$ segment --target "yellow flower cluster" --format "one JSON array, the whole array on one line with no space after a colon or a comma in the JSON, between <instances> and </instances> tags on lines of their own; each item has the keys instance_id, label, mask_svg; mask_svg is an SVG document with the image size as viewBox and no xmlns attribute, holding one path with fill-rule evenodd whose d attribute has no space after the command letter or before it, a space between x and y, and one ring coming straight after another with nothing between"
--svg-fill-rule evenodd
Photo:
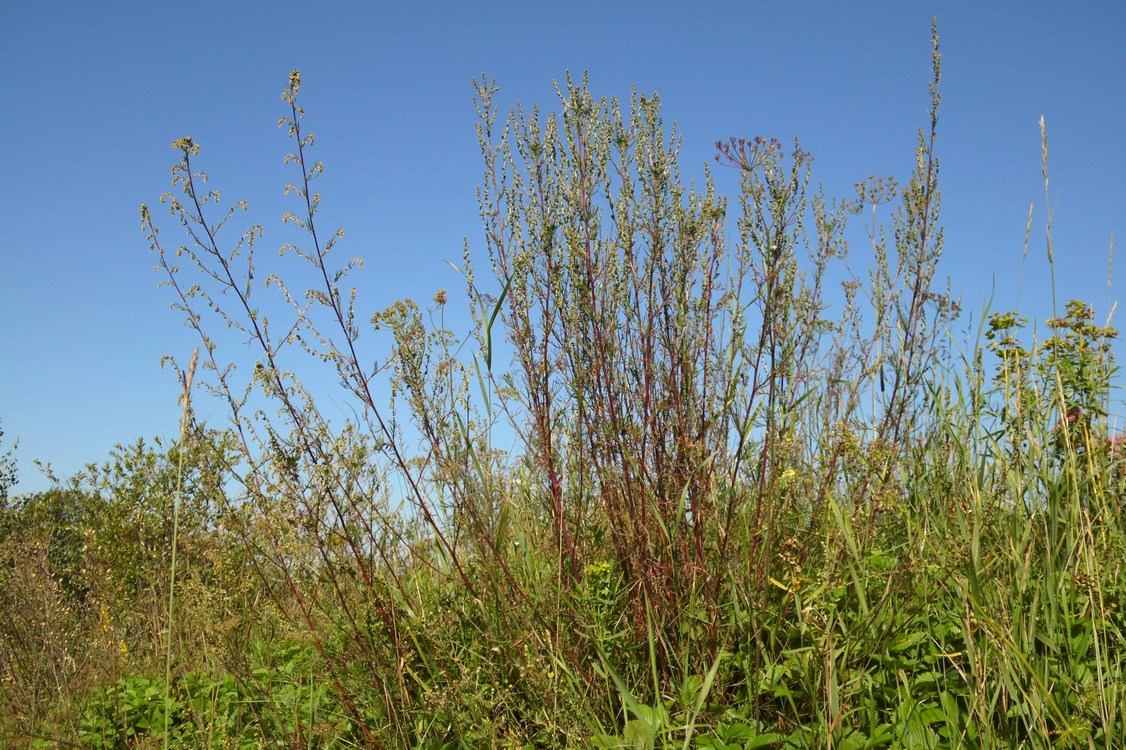
<instances>
[{"instance_id":1,"label":"yellow flower cluster","mask_svg":"<svg viewBox=\"0 0 1126 750\"><path fill-rule=\"evenodd\" d=\"M195 143L191 137L183 137L172 142L171 147L172 150L183 150L187 156L192 156L199 154L199 145Z\"/></svg>"}]
</instances>

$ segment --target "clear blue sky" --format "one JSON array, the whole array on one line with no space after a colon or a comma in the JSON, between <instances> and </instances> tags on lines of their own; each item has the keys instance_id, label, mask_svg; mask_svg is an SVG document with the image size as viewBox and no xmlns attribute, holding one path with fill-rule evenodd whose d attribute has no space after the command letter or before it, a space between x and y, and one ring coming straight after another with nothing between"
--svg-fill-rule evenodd
<instances>
[{"instance_id":1,"label":"clear blue sky","mask_svg":"<svg viewBox=\"0 0 1126 750\"><path fill-rule=\"evenodd\" d=\"M7 445L20 438L21 492L46 488L31 459L49 460L62 476L105 458L114 443L177 432L177 383L158 364L163 353L186 358L195 343L170 309L139 226L138 207L168 189L172 139L188 134L204 147L199 162L226 198L245 198L267 231L263 257L279 244L286 137L276 126L288 72L302 69L306 125L318 135L317 157L325 161L323 226L343 226L348 234L341 253L365 256L369 266L356 280L367 315L404 295L424 301L446 286L455 305L463 285L444 260L460 261L465 236L475 254L484 252L474 190L481 177L470 81L484 72L498 80L504 105L519 100L553 106L552 80L588 69L594 93L628 98L631 85L662 95L665 116L683 132L682 175L699 182L716 140L733 135L800 136L829 195L849 195L852 183L871 173L909 177L917 129L927 123L930 18L938 14L944 66L939 144L947 254L940 269L976 316L995 287L997 308L1013 307L1029 203L1037 210L1021 308L1042 319L1051 313L1042 226L1045 215L1038 118L1048 120L1059 300L1081 297L1093 302L1100 319L1120 296L1126 260L1108 291L1107 250L1111 233L1126 241L1126 2L1037 3L777 2L524 2L509 3L4 3L0 15L0 61L4 105L0 123L0 413ZM720 190L731 195L737 183L733 173L717 170ZM171 221L158 211L169 244L180 242Z\"/></svg>"}]
</instances>

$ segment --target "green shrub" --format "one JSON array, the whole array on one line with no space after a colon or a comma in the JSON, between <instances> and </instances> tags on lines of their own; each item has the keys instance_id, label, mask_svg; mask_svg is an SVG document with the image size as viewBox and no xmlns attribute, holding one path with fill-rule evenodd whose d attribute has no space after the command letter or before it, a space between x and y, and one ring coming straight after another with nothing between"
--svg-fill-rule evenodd
<instances>
[{"instance_id":1,"label":"green shrub","mask_svg":"<svg viewBox=\"0 0 1126 750\"><path fill-rule=\"evenodd\" d=\"M162 744L166 717L169 725L169 748L237 748L243 750L262 748L317 747L322 748L353 747L356 740L349 721L340 714L340 706L319 676L318 659L308 647L294 644L256 642L250 650L247 666L250 672L241 680L228 673L193 672L176 679L166 703L164 679L140 676L126 678L92 695L79 722L79 741L86 747L105 750Z\"/></svg>"}]
</instances>

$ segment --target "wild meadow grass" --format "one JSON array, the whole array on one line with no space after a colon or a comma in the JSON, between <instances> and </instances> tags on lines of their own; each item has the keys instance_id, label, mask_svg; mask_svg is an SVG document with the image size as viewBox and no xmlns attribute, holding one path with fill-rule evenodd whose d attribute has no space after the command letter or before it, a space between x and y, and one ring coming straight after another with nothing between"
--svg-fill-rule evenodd
<instances>
[{"instance_id":1,"label":"wild meadow grass","mask_svg":"<svg viewBox=\"0 0 1126 750\"><path fill-rule=\"evenodd\" d=\"M811 156L763 137L718 142L716 160L740 181L730 205L707 172L699 190L681 181L676 128L666 129L657 96L595 100L585 80L559 84L557 110L516 107L501 119L492 81L476 81L484 180L478 194L485 241L461 266L475 329L467 338L445 327L446 291L425 308L403 299L370 316L346 281L360 261L335 262L343 232L318 227L312 136L304 130L297 71L285 91L295 207L284 219L306 239L283 248L286 276L254 255L264 230L253 225L231 244L223 231L247 204L220 213L190 137L175 141L174 189L161 199L188 237L184 247L166 246L148 207L141 220L176 306L199 337L199 370L186 368L182 434L174 445L135 445L50 492L5 500L0 541L3 651L0 726L10 746L138 747L1085 748L1124 746L1124 455L1108 426L1114 330L1080 300L1061 306L1045 340L1028 340L1018 312L990 311L978 330L957 336L958 301L936 276L943 245L936 150L941 62L935 33L931 108L907 183L869 177L848 201L810 192ZM350 400L355 419L330 421L301 376L311 365L329 367ZM203 391L224 403L231 419L222 429L198 424L190 407L192 373ZM390 348L370 365L369 324ZM849 222L864 225L868 247L851 248ZM515 451L497 448L501 431L517 436Z\"/></svg>"}]
</instances>

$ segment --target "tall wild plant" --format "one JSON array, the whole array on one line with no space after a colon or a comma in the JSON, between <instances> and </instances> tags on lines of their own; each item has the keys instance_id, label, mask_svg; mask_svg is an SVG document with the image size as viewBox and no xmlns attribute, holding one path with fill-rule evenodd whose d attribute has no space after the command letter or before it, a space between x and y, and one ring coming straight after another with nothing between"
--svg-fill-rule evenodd
<instances>
[{"instance_id":1,"label":"tall wild plant","mask_svg":"<svg viewBox=\"0 0 1126 750\"><path fill-rule=\"evenodd\" d=\"M347 279L363 262L335 259L343 231L324 232L312 183L325 167L313 159L295 70L284 93L296 208L283 218L305 237L281 250L295 265L284 273L258 266L259 224L229 244L223 231L246 202L213 216L219 197L196 166L199 144L180 138L172 191L161 198L190 239L175 251L164 244L147 206L141 220L178 307L201 339L204 387L225 402L242 456L233 468L246 505L244 537L269 591L306 634L325 663L326 676L364 741L377 746L565 745L578 732L655 747L659 738L738 735L727 705L761 742L811 742L816 733L875 742L930 736L935 705L951 716L943 731L967 737L980 725L1011 739L1049 714L996 714L989 706L1029 695L1027 681L1011 680L1000 699L963 655L990 645L976 624L1005 602L982 576L990 565L980 541L997 530L981 501L1006 484L1004 452L981 424L991 400L975 357L953 384L946 346L959 305L937 281L942 248L937 144L941 56L933 33L930 121L919 133L909 180L870 177L844 202L810 190L812 156L763 136L719 141L715 159L739 182L732 208L707 168L697 189L680 176L678 131L664 123L659 97L634 92L627 102L593 96L585 78L559 83L555 110L517 105L502 116L495 83L475 81L484 178L478 196L494 297L484 292L467 243L463 269L475 325L470 347L445 324L446 293L440 291L427 311L410 299L368 309L373 329L390 333L391 349L378 368L360 343L367 316ZM307 360L327 364L353 400L355 420L332 424L298 375ZM871 244L866 276L849 272L848 223L860 220ZM925 690L909 702L912 686L957 680L981 692L963 701ZM242 364L224 358L224 325L251 342L255 356ZM503 417L521 441L512 454L497 450L490 430ZM1050 367L1070 399L1088 371L1070 373L1057 362ZM377 379L386 372L392 401L379 404ZM995 346L1009 365L1021 358L1011 344Z\"/></svg>"}]
</instances>

